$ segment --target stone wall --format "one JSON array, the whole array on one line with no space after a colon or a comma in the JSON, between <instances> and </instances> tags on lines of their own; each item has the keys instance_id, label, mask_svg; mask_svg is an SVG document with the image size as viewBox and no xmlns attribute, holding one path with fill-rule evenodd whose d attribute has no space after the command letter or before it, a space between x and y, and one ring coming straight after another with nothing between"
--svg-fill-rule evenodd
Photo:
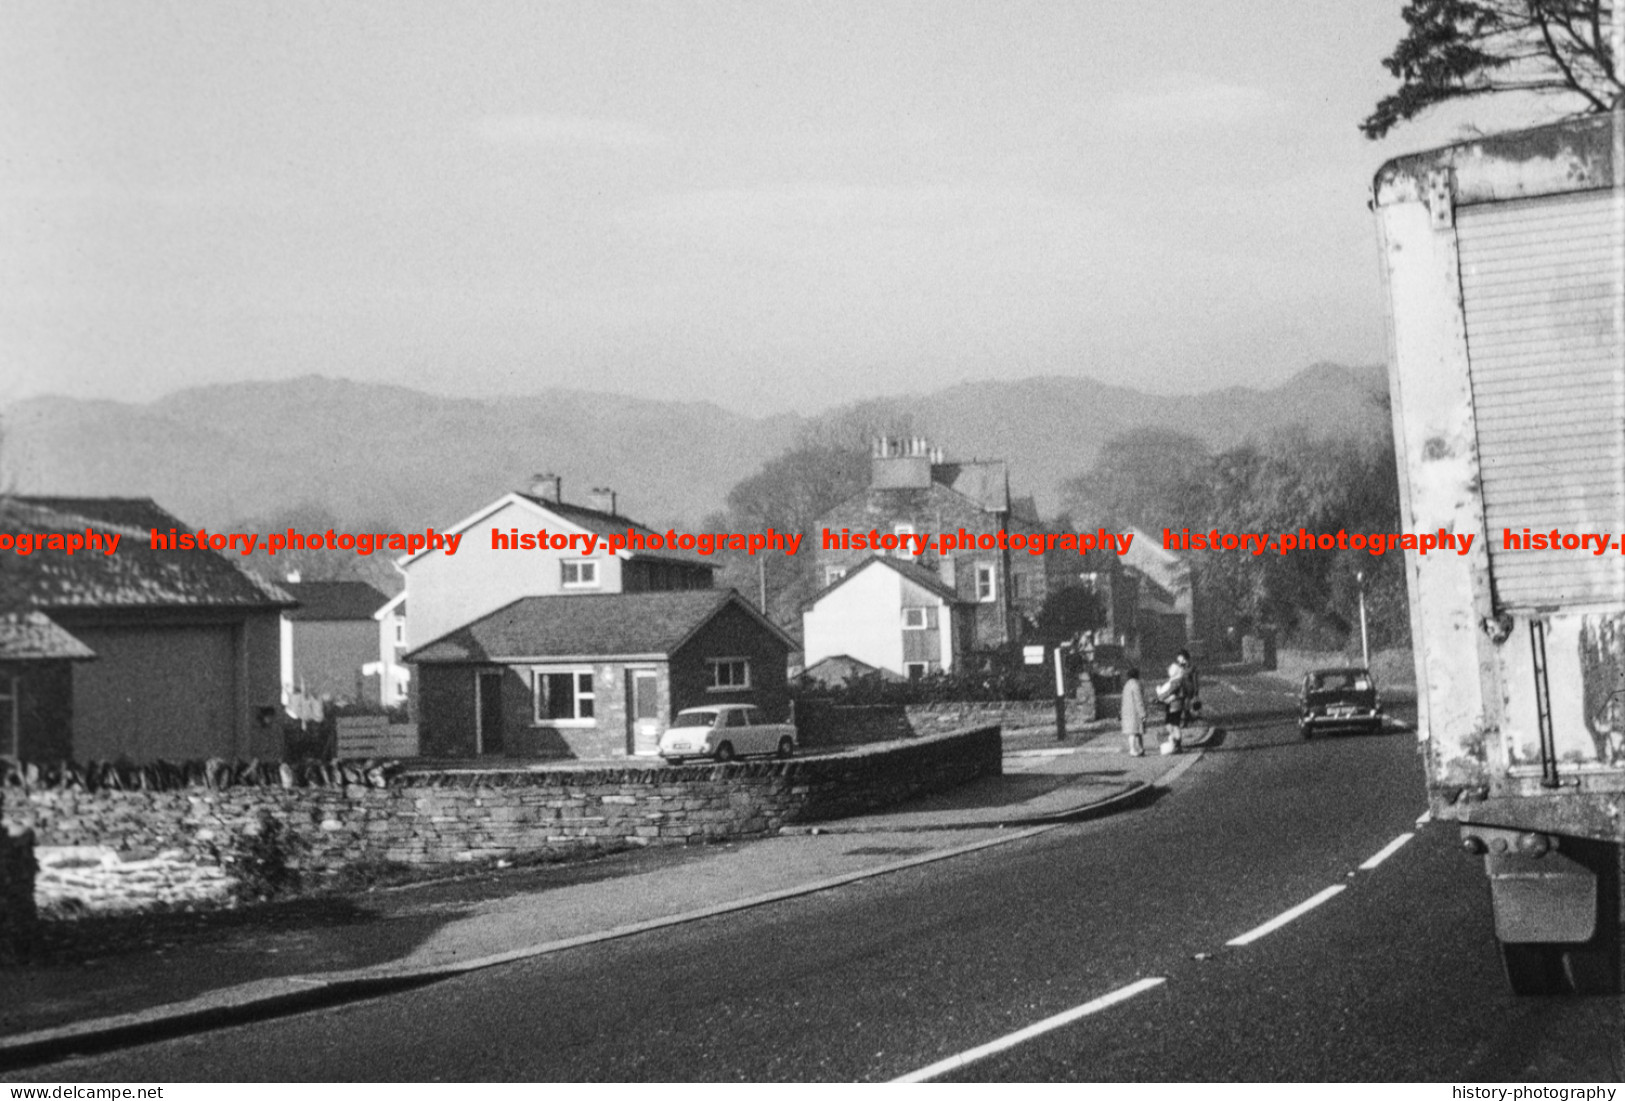
<instances>
[{"instance_id":1,"label":"stone wall","mask_svg":"<svg viewBox=\"0 0 1625 1101\"><path fill-rule=\"evenodd\" d=\"M244 836L258 832L266 814L283 824L289 856L303 872L322 876L356 863L435 864L498 858L551 846L688 843L766 835L789 823L815 821L875 810L918 795L941 791L1001 770L1002 748L998 727L984 727L818 757L660 768L597 768L561 766L510 770L406 771L378 784L300 787L245 785L216 788L195 784L170 790L11 789L4 810L7 825L34 830L41 845L110 849L124 861L181 860L234 872L231 857Z\"/></svg>"},{"instance_id":2,"label":"stone wall","mask_svg":"<svg viewBox=\"0 0 1625 1101\"><path fill-rule=\"evenodd\" d=\"M12 962L27 954L36 926L36 914L34 894L36 869L32 837L25 833L14 837L0 821L0 964ZM4 813L4 793L0 791L0 816Z\"/></svg>"},{"instance_id":3,"label":"stone wall","mask_svg":"<svg viewBox=\"0 0 1625 1101\"><path fill-rule=\"evenodd\" d=\"M974 725L998 724L1011 730L1045 727L1054 730L1055 706L1053 699L1033 701L969 702L910 705L906 708L907 719L913 730L920 734L927 734ZM1097 718L1097 701L1091 689L1085 699L1068 699L1066 711L1067 730L1073 733Z\"/></svg>"},{"instance_id":4,"label":"stone wall","mask_svg":"<svg viewBox=\"0 0 1625 1101\"><path fill-rule=\"evenodd\" d=\"M795 702L793 717L800 745L805 749L818 749L841 746L855 746L914 737L916 732L910 723L904 707L900 705L837 705L821 699L803 699ZM961 723L954 727L941 727L936 729L962 729L969 724Z\"/></svg>"}]
</instances>

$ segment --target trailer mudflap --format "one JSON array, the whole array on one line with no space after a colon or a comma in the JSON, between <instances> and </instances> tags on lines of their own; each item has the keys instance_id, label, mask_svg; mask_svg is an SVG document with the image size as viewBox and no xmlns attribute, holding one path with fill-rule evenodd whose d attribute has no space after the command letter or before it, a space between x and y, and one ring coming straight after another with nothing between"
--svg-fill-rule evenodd
<instances>
[{"instance_id":1,"label":"trailer mudflap","mask_svg":"<svg viewBox=\"0 0 1625 1101\"><path fill-rule=\"evenodd\" d=\"M1487 853L1484 866L1490 881L1497 937L1504 943L1581 943L1590 941L1596 932L1598 908L1597 876L1587 868L1554 850L1539 856L1521 852Z\"/></svg>"}]
</instances>

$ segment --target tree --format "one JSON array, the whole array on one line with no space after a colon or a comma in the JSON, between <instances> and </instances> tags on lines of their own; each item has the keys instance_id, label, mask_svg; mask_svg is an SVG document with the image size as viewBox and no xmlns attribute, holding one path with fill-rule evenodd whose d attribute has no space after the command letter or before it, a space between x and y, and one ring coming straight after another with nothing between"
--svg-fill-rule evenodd
<instances>
[{"instance_id":1,"label":"tree","mask_svg":"<svg viewBox=\"0 0 1625 1101\"><path fill-rule=\"evenodd\" d=\"M1082 525L1115 528L1133 526L1150 533L1160 533L1164 526L1176 529L1198 522L1203 516L1207 491L1205 483L1211 458L1202 442L1191 436L1167 429L1148 429L1117 435L1106 441L1090 470L1061 484L1063 504Z\"/></svg>"},{"instance_id":2,"label":"tree","mask_svg":"<svg viewBox=\"0 0 1625 1101\"><path fill-rule=\"evenodd\" d=\"M1075 584L1050 591L1037 615L1038 636L1044 641L1053 644L1067 641L1081 633L1105 625L1105 617L1101 600L1092 589Z\"/></svg>"},{"instance_id":3,"label":"tree","mask_svg":"<svg viewBox=\"0 0 1625 1101\"><path fill-rule=\"evenodd\" d=\"M1603 112L1620 102L1625 86L1608 38L1612 5L1606 0L1411 0L1401 12L1409 30L1383 64L1401 82L1398 90L1383 98L1359 127L1369 139L1381 139L1397 124L1412 119L1440 103L1511 92L1571 97L1581 113Z\"/></svg>"}]
</instances>

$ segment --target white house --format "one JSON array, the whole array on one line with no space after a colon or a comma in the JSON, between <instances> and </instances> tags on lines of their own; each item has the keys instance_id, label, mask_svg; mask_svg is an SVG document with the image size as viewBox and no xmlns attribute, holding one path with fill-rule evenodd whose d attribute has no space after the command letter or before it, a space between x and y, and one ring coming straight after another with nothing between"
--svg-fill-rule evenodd
<instances>
[{"instance_id":1,"label":"white house","mask_svg":"<svg viewBox=\"0 0 1625 1101\"><path fill-rule=\"evenodd\" d=\"M440 534L460 536L454 554L447 545L435 546L399 561L412 614L406 623L404 649L416 650L521 598L703 589L712 588L713 564L690 551L667 547L667 533L653 531L616 512L613 493L596 489L593 508L561 502L558 479L542 479L528 492L510 492ZM612 538L622 544L611 553Z\"/></svg>"},{"instance_id":2,"label":"white house","mask_svg":"<svg viewBox=\"0 0 1625 1101\"><path fill-rule=\"evenodd\" d=\"M809 668L828 657L845 656L908 678L955 669L959 656L972 646L973 609L963 604L935 574L909 561L872 555L814 597L803 609L804 661Z\"/></svg>"},{"instance_id":3,"label":"white house","mask_svg":"<svg viewBox=\"0 0 1625 1101\"><path fill-rule=\"evenodd\" d=\"M406 647L406 593L402 591L374 612L373 617L377 624L378 660L363 667L364 674L378 677L379 704L386 708L404 705L407 700L410 681L410 669L402 660Z\"/></svg>"}]
</instances>

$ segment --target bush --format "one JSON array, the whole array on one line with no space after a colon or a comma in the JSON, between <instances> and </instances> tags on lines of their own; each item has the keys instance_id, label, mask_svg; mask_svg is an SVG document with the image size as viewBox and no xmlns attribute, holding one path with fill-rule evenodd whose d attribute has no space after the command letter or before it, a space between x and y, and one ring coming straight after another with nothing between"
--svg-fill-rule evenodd
<instances>
[{"instance_id":1,"label":"bush","mask_svg":"<svg viewBox=\"0 0 1625 1101\"><path fill-rule=\"evenodd\" d=\"M237 834L222 859L223 866L236 880L234 895L241 902L266 901L294 891L301 885L298 858L303 843L283 822L265 811L261 811L255 824Z\"/></svg>"}]
</instances>

